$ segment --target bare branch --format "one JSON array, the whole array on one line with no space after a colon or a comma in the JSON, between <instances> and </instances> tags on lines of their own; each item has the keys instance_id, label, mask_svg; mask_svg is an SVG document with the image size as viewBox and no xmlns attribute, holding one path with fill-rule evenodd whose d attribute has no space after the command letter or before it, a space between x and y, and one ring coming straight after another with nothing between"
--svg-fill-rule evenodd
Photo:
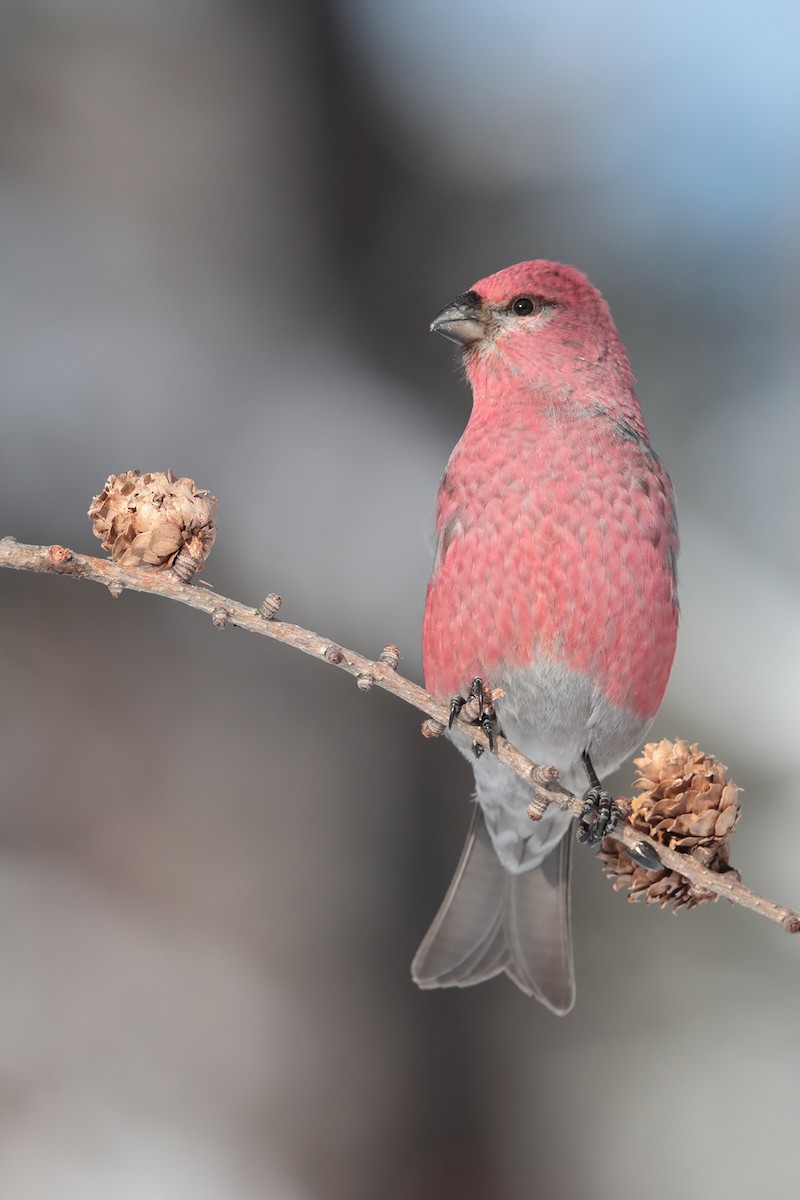
<instances>
[{"instance_id":1,"label":"bare branch","mask_svg":"<svg viewBox=\"0 0 800 1200\"><path fill-rule=\"evenodd\" d=\"M171 570L125 569L111 560L82 555L57 545L47 547L21 544L9 537L0 540L0 567L68 576L103 584L116 599L124 589L153 594L188 605L209 615L218 629L230 625L281 641L354 676L361 691L380 686L428 715L422 731L429 737L443 732L449 717L449 706L397 672L398 648L387 645L377 660L371 660L309 630L275 619L281 598L271 593L258 608L247 607L201 586L183 583ZM710 891L772 920L790 933L800 932L800 914L776 903L744 886L732 872L721 874L710 870L691 856L671 849L648 838L627 824L620 824L612 835L629 849L645 842L655 851L665 867L679 873L700 889ZM583 803L559 784L552 768L535 764L502 737L495 737L496 755L530 785L533 797L531 816L540 817L550 802L577 816ZM480 728L458 718L455 724L488 750L488 739Z\"/></svg>"}]
</instances>

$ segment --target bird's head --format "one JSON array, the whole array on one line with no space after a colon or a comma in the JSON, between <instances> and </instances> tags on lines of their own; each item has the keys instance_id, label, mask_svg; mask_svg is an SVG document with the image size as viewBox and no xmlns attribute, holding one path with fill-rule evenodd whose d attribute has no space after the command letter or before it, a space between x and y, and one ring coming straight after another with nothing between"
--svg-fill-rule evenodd
<instances>
[{"instance_id":1,"label":"bird's head","mask_svg":"<svg viewBox=\"0 0 800 1200\"><path fill-rule=\"evenodd\" d=\"M562 378L572 371L621 372L630 380L630 367L605 300L582 273L572 267L544 260L535 260L511 266L478 282L439 312L429 327L463 347L467 374L475 385L484 374L508 374L534 381L554 374Z\"/></svg>"}]
</instances>

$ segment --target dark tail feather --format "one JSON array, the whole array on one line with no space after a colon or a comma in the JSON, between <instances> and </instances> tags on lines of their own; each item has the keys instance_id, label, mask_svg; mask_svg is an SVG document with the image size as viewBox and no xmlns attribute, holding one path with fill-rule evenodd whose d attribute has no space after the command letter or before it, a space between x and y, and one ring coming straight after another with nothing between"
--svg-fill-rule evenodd
<instances>
[{"instance_id":1,"label":"dark tail feather","mask_svg":"<svg viewBox=\"0 0 800 1200\"><path fill-rule=\"evenodd\" d=\"M458 867L442 904L413 961L412 978L422 988L474 985L504 971L518 987L561 1016L572 1008L575 996L570 917L571 836L567 834L538 868L517 874L507 873L498 860L485 826L480 806L475 804L472 824Z\"/></svg>"}]
</instances>

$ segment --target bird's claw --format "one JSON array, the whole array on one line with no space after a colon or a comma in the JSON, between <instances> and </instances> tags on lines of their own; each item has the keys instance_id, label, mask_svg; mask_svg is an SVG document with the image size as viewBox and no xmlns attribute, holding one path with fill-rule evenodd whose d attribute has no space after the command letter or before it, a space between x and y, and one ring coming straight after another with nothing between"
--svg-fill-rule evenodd
<instances>
[{"instance_id":1,"label":"bird's claw","mask_svg":"<svg viewBox=\"0 0 800 1200\"><path fill-rule=\"evenodd\" d=\"M598 785L593 785L585 796L582 810L578 820L577 840L582 844L596 845L606 836L612 833L623 813L605 789Z\"/></svg>"},{"instance_id":2,"label":"bird's claw","mask_svg":"<svg viewBox=\"0 0 800 1200\"><path fill-rule=\"evenodd\" d=\"M491 696L486 690L481 677L475 677L472 681L468 696L455 695L450 701L449 724L450 729L466 707L464 718L471 724L479 726L488 741L490 751L495 751L497 732L498 734L497 718ZM476 757L480 757L485 748L482 743L473 740L472 749Z\"/></svg>"},{"instance_id":3,"label":"bird's claw","mask_svg":"<svg viewBox=\"0 0 800 1200\"><path fill-rule=\"evenodd\" d=\"M466 703L466 699L461 695L457 695L451 698L448 724L448 728L452 728L454 721L459 715L462 709Z\"/></svg>"},{"instance_id":4,"label":"bird's claw","mask_svg":"<svg viewBox=\"0 0 800 1200\"><path fill-rule=\"evenodd\" d=\"M602 786L587 750L583 752L582 758L589 778L590 787L585 796L582 810L578 819L577 841L582 844L596 845L613 831L623 814L621 809Z\"/></svg>"},{"instance_id":5,"label":"bird's claw","mask_svg":"<svg viewBox=\"0 0 800 1200\"><path fill-rule=\"evenodd\" d=\"M495 746L495 732L497 724L497 718L493 708L491 713L485 712L481 715L479 723L482 730L487 738L490 752L494 752Z\"/></svg>"}]
</instances>

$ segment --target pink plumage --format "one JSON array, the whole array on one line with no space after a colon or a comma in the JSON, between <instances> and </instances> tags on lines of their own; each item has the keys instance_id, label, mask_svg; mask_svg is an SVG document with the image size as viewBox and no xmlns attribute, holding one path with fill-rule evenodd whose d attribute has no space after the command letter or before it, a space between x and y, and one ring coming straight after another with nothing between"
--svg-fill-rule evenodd
<instances>
[{"instance_id":1,"label":"pink plumage","mask_svg":"<svg viewBox=\"0 0 800 1200\"><path fill-rule=\"evenodd\" d=\"M678 619L675 570L678 542L671 482L653 451L636 397L630 365L604 299L580 272L567 266L540 260L517 265L480 281L439 314L431 327L460 344L473 394L473 413L442 478L436 509L437 550L424 612L423 653L426 685L442 698L465 693L475 675L506 693L496 706L505 735L538 762L556 766L565 785L581 794L588 786L584 753L602 779L636 749L661 702L674 656ZM522 987L560 1013L571 1007L573 993L568 899L569 845L565 815L552 809L537 827L526 818L527 788L487 754L475 762L478 805L459 875L414 962L414 976L422 986L472 983L504 970ZM543 889L541 876L549 871L553 886Z\"/></svg>"}]
</instances>

